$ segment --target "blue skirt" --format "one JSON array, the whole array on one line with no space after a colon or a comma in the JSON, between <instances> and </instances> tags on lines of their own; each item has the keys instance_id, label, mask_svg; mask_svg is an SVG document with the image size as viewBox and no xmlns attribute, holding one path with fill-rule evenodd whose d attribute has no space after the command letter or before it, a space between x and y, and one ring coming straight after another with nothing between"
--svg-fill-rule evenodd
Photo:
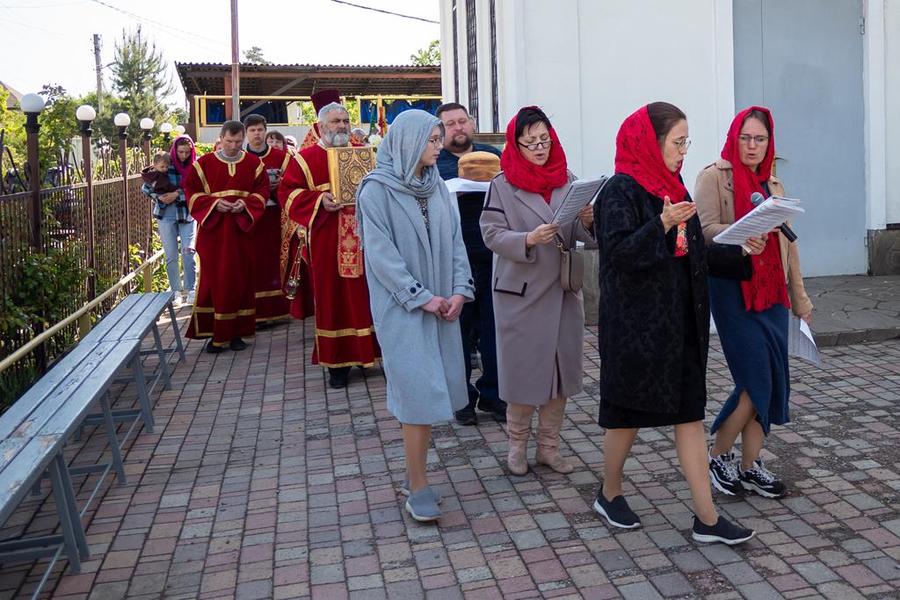
<instances>
[{"instance_id":1,"label":"blue skirt","mask_svg":"<svg viewBox=\"0 0 900 600\"><path fill-rule=\"evenodd\" d=\"M722 347L735 387L712 426L711 433L715 432L737 407L741 391L746 390L756 410L757 420L761 425L764 433L768 435L771 425L782 425L790 422L789 407L790 384L787 342L789 322L789 309L783 305L777 304L762 312L746 311L740 282L710 277L709 286L711 312L719 334Z\"/></svg>"}]
</instances>

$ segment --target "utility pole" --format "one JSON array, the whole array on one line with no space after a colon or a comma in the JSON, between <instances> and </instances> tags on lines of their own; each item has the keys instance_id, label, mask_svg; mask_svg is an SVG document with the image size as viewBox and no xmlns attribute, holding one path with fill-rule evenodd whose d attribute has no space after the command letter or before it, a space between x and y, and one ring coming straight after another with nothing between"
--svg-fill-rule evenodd
<instances>
[{"instance_id":1,"label":"utility pole","mask_svg":"<svg viewBox=\"0 0 900 600\"><path fill-rule=\"evenodd\" d=\"M239 120L241 112L240 108L239 93L240 86L239 81L240 74L239 67L240 58L238 40L238 0L231 0L231 31L232 53L231 85L232 105L232 119Z\"/></svg>"},{"instance_id":2,"label":"utility pole","mask_svg":"<svg viewBox=\"0 0 900 600\"><path fill-rule=\"evenodd\" d=\"M97 93L97 115L101 114L102 110L102 70L100 50L100 34L93 34L93 38L95 62Z\"/></svg>"}]
</instances>

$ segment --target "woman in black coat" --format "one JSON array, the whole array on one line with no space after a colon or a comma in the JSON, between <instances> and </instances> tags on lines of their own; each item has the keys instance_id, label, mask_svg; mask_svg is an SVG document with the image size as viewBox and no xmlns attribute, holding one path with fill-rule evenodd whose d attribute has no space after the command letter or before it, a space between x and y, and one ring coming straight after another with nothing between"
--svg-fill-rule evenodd
<instances>
[{"instance_id":1,"label":"woman in black coat","mask_svg":"<svg viewBox=\"0 0 900 600\"><path fill-rule=\"evenodd\" d=\"M674 425L677 452L692 494L695 513L693 532L694 540L736 544L749 540L755 532L734 525L718 515L712 501L703 424L706 399L705 377L708 347L709 313L707 274L746 280L751 276L751 263L740 246L706 246L694 206L679 174L688 146L688 128L685 114L672 104L657 102L640 109L624 122L617 137L616 174L606 184L595 206L595 225L600 247L600 316L601 394L599 424L606 429L604 444L605 479L593 508L616 527L635 528L641 523L622 495L623 467L639 428ZM747 247L755 254L764 247L759 240L748 240Z\"/></svg>"}]
</instances>

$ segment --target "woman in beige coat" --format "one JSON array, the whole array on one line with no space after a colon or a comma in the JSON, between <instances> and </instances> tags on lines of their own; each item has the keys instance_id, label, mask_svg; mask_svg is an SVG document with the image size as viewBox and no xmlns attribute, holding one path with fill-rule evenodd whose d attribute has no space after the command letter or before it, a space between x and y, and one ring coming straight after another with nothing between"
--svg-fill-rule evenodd
<instances>
[{"instance_id":1,"label":"woman in beige coat","mask_svg":"<svg viewBox=\"0 0 900 600\"><path fill-rule=\"evenodd\" d=\"M804 289L797 247L777 229L767 235L765 250L753 259L753 275L750 281L738 283L709 277L711 310L734 382L734 389L711 428L716 437L709 453L710 474L713 485L725 494L735 495L749 490L770 498L782 497L787 493L785 484L763 466L759 453L772 425L783 425L790 421L789 407L790 381L787 345L790 311L808 322L813 307ZM755 193L767 196L785 196L784 186L772 173L775 150L774 128L770 110L755 106L738 113L729 131L721 159L701 172L695 187L695 202L707 242L753 208L751 197ZM741 438L741 459L737 461L732 449L739 434Z\"/></svg>"},{"instance_id":2,"label":"woman in beige coat","mask_svg":"<svg viewBox=\"0 0 900 600\"><path fill-rule=\"evenodd\" d=\"M590 206L583 211L581 219L563 229L550 223L553 213L560 204L573 177L567 169L565 155L555 131L544 113L536 107L527 107L520 110L507 127L507 144L501 158L502 173L492 181L481 218L481 226L485 244L494 254L493 298L497 339L497 355L500 397L507 401L507 423L510 440L508 467L512 474L523 475L527 472L526 450L535 406L539 407L536 461L562 473L570 473L574 468L559 455L559 432L564 416L566 398L582 391L582 365L584 316L582 293L564 291L560 282L561 254L556 242L561 238L565 248L574 248L576 240L591 241L592 213Z\"/></svg>"}]
</instances>

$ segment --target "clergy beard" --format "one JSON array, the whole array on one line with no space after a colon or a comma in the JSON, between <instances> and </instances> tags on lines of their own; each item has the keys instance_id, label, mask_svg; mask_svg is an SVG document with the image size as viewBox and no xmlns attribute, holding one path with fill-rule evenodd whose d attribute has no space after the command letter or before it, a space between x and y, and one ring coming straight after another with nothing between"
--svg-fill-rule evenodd
<instances>
[{"instance_id":1,"label":"clergy beard","mask_svg":"<svg viewBox=\"0 0 900 600\"><path fill-rule=\"evenodd\" d=\"M451 139L446 142L446 146L447 150L453 153L465 152L471 149L473 140L470 136L466 136L465 142L461 143L457 142L455 138Z\"/></svg>"},{"instance_id":2,"label":"clergy beard","mask_svg":"<svg viewBox=\"0 0 900 600\"><path fill-rule=\"evenodd\" d=\"M327 145L333 147L340 147L348 145L350 136L349 133L338 133L325 130L322 136Z\"/></svg>"}]
</instances>

